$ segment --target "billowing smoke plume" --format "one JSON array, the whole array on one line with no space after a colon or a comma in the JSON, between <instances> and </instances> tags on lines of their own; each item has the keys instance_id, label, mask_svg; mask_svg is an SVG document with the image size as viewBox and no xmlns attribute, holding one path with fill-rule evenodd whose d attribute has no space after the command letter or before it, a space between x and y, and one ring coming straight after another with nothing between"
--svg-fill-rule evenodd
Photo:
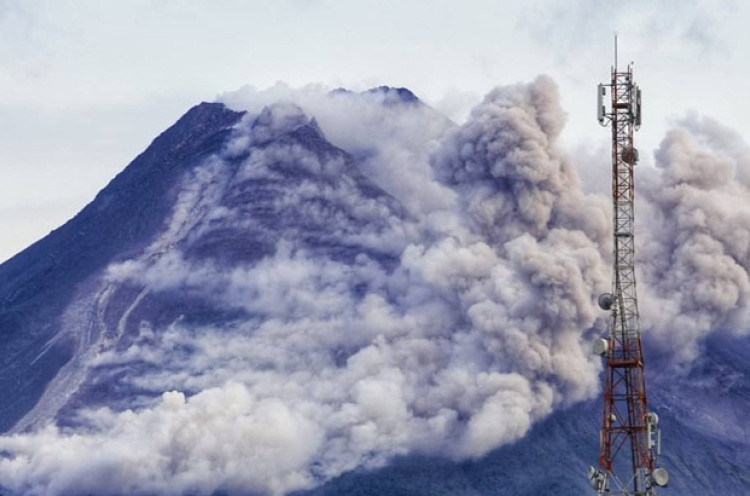
<instances>
[{"instance_id":1,"label":"billowing smoke plume","mask_svg":"<svg viewBox=\"0 0 750 496\"><path fill-rule=\"evenodd\" d=\"M645 169L641 177L641 190L645 200L641 214L646 227L639 237L641 248L638 258L644 278L643 293L644 321L649 327L649 333L658 338L666 349L673 350L679 359L691 359L698 351L701 339L716 330L747 335L750 309L750 187L750 150L737 134L710 119L690 116L667 134L656 152L656 169Z\"/></svg>"},{"instance_id":2,"label":"billowing smoke plume","mask_svg":"<svg viewBox=\"0 0 750 496\"><path fill-rule=\"evenodd\" d=\"M574 167L555 147L555 142L564 124L564 115L559 106L556 88L550 78L540 77L532 85L520 85L496 89L487 96L483 104L474 109L468 122L450 134L442 156L437 157L438 174L460 194L462 209L476 231L497 245L526 234L541 240L553 229L582 231L597 244L606 241L608 215L606 202L602 199L583 195Z\"/></svg>"},{"instance_id":3,"label":"billowing smoke plume","mask_svg":"<svg viewBox=\"0 0 750 496\"><path fill-rule=\"evenodd\" d=\"M168 228L140 257L110 266L92 297L100 307L124 287L138 295L122 314L119 327L103 336L80 360L91 382L106 376L117 388L139 394L95 408L77 408L65 426L49 424L30 433L1 437L0 481L17 494L259 494L279 495L315 485L357 467L376 467L398 454L429 453L460 459L479 457L524 435L533 423L556 409L597 394L600 361L589 353L589 332L603 314L594 307L597 294L610 288L609 199L582 193L574 166L554 144L565 122L554 83L544 76L529 84L494 89L473 111L465 124L457 127L404 92L381 90L364 94L278 87L265 93L246 89L223 98L234 107L248 110L221 156L211 157L186 177ZM693 349L702 335L743 320L747 311L748 213L727 207L745 204L748 156L745 146L710 121L690 121L667 137L657 155L659 169L643 174L649 222L639 237L645 291L652 306L642 309L654 334L662 337L678 330L687 350ZM211 308L213 319L134 320L141 307L171 295L182 295ZM128 339L119 337L129 324L138 334Z\"/></svg>"}]
</instances>

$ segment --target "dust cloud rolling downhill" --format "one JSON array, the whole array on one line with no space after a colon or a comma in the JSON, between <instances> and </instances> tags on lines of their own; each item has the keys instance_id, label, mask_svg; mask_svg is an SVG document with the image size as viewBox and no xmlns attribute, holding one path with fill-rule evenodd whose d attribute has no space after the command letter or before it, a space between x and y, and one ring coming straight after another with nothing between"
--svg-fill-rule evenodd
<instances>
[{"instance_id":1,"label":"dust cloud rolling downhill","mask_svg":"<svg viewBox=\"0 0 750 496\"><path fill-rule=\"evenodd\" d=\"M255 90L249 87L197 106L156 139L77 216L0 267L1 394L0 487L10 495L270 495L408 494L413 495L580 494L588 488L584 469L597 457L601 363L590 351L590 340L606 329L606 317L595 305L597 295L609 289L611 252L609 192L585 193L576 164L557 143L566 121L553 80L542 75L531 83L494 88L461 125L456 125L403 88L380 87L363 93L318 88ZM735 133L706 118L688 117L665 137L651 166L641 166L638 247L640 286L653 408L660 414L665 437L664 464L672 474L675 494L703 494L710 485L732 495L750 491L748 463L750 342L750 149Z\"/></svg>"}]
</instances>

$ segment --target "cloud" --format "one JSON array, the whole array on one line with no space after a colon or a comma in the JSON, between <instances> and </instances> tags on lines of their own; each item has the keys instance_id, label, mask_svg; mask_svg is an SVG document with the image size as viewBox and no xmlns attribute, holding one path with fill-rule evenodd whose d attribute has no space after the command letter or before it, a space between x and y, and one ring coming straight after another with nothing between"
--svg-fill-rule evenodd
<instances>
[{"instance_id":1,"label":"cloud","mask_svg":"<svg viewBox=\"0 0 750 496\"><path fill-rule=\"evenodd\" d=\"M220 489L229 493L262 491L278 495L291 488L307 486L310 482L300 472L323 439L321 432L301 415L277 399L257 399L244 385L229 383L222 388L205 390L189 399L179 392L166 392L153 408L140 411L113 412L107 409L85 412L89 432L70 432L50 425L38 432L34 439L19 434L2 440L3 447L18 454L13 462L4 466L8 476L25 472L39 475L13 488L22 494L183 494L192 493L207 494ZM39 452L37 442L43 442L47 447Z\"/></svg>"},{"instance_id":2,"label":"cloud","mask_svg":"<svg viewBox=\"0 0 750 496\"><path fill-rule=\"evenodd\" d=\"M692 359L698 352L701 339L717 329L745 335L748 331L747 319L750 308L750 229L750 191L747 183L750 149L735 132L708 118L691 115L682 120L663 140L656 154L656 169L644 169L642 193L645 198L642 214L647 230L639 257L645 281L645 313L655 335L682 359Z\"/></svg>"},{"instance_id":3,"label":"cloud","mask_svg":"<svg viewBox=\"0 0 750 496\"><path fill-rule=\"evenodd\" d=\"M438 170L442 180L460 191L465 211L478 230L494 241L506 241L527 232L538 238L554 227L584 229L591 238L600 242L604 240L607 230L606 205L601 198L583 194L573 165L556 147L555 142L564 124L564 114L559 106L557 88L550 78L542 75L529 85L518 85L494 90L473 110L469 121L456 132L445 153L437 159Z\"/></svg>"},{"instance_id":4,"label":"cloud","mask_svg":"<svg viewBox=\"0 0 750 496\"><path fill-rule=\"evenodd\" d=\"M732 0L717 2L702 0L678 1L673 0L621 2L602 3L592 0L571 4L554 0L541 0L532 3L520 23L540 44L553 49L556 56L569 66L585 59L580 56L583 51L590 51L603 43L609 45L615 32L628 40L629 53L651 53L655 50L667 57L679 56L686 46L693 48L687 52L694 56L696 52L705 57L728 52L723 26L728 18L737 11L737 3Z\"/></svg>"},{"instance_id":5,"label":"cloud","mask_svg":"<svg viewBox=\"0 0 750 496\"><path fill-rule=\"evenodd\" d=\"M2 29L0 37L10 49L5 49L0 59L0 63L7 68L15 68L18 58L31 58L35 62L39 55L36 51L42 49L38 41L39 20L33 8L29 8L29 3L15 0L4 0L0 5L0 25ZM29 66L29 59L20 65ZM28 45L32 46L35 50L29 50Z\"/></svg>"}]
</instances>

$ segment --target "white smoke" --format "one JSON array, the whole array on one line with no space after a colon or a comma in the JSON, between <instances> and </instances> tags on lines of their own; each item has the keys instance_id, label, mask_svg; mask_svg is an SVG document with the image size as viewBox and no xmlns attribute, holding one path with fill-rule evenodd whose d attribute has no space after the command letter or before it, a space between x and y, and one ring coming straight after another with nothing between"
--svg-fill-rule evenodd
<instances>
[{"instance_id":1,"label":"white smoke","mask_svg":"<svg viewBox=\"0 0 750 496\"><path fill-rule=\"evenodd\" d=\"M44 426L37 431L0 438L0 480L12 493L30 495L87 494L283 494L315 485L357 467L378 467L399 454L430 453L460 459L477 457L524 436L532 424L555 410L598 393L600 361L589 353L590 329L603 326L605 314L595 308L596 295L610 288L609 200L582 192L574 165L555 144L565 122L553 81L543 76L531 83L494 89L459 127L424 106L396 101L392 91L357 95L311 87L297 91L281 86L262 93L249 88L223 98L235 108L248 110L222 155L210 158L186 178L167 231L141 257L113 265L101 281L104 286L132 286L154 294L190 294L218 308L239 310L248 317L212 325L176 320L165 327L144 320L127 346L107 346L87 360L90 371L121 365L130 372L117 383L157 397L133 412L116 406L78 410L75 427ZM657 153L657 169L642 169L645 219L639 233L640 289L647 297L642 309L650 333L664 339L678 330L685 349L692 353L705 334L746 320L748 296L748 151L741 140L711 121L692 118L668 136ZM274 209L304 219L304 226L285 227L271 250L258 260L233 262L189 255L192 243L216 229L257 230L259 220L225 198L252 182L283 181L284 187L273 201ZM404 212L389 197L365 195L347 158L334 152L313 150L282 137L291 130L318 126L332 143L356 156L364 174L402 203ZM355 249L353 258L335 257L298 241L308 227L330 244Z\"/></svg>"},{"instance_id":2,"label":"white smoke","mask_svg":"<svg viewBox=\"0 0 750 496\"><path fill-rule=\"evenodd\" d=\"M222 96L219 100L233 108L248 110L251 119L269 105L280 102L292 103L301 107L307 115L314 117L330 142L352 154L359 160L359 167L380 186L394 196L411 212L422 215L434 210L449 207L455 198L455 193L434 180L429 160L430 152L441 145L439 139L451 124L449 120L425 105L406 106L394 104L395 95L385 92L355 94L342 90L331 91L317 86L309 86L297 91L281 83L261 92L249 86Z\"/></svg>"}]
</instances>

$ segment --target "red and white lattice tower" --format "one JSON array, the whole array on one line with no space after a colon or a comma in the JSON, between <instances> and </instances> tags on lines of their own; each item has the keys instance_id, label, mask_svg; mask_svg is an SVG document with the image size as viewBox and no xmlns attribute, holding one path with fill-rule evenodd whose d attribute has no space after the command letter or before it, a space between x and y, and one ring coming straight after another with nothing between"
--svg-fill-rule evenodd
<instances>
[{"instance_id":1,"label":"red and white lattice tower","mask_svg":"<svg viewBox=\"0 0 750 496\"><path fill-rule=\"evenodd\" d=\"M641 91L634 82L632 64L622 71L617 68L617 51L615 39L615 63L611 71L611 83L598 86L598 119L603 126L611 125L612 135L613 262L612 292L599 296L599 307L610 312L609 337L595 340L594 351L605 359L602 425L601 429L599 467L589 468L589 481L599 495L633 495L654 496L658 487L666 486L669 478L666 470L657 466L660 449L660 433L656 414L648 410L635 275L634 218L634 167L638 160L638 150L634 147L633 134L641 125ZM608 91L611 98L609 108L604 103Z\"/></svg>"}]
</instances>

